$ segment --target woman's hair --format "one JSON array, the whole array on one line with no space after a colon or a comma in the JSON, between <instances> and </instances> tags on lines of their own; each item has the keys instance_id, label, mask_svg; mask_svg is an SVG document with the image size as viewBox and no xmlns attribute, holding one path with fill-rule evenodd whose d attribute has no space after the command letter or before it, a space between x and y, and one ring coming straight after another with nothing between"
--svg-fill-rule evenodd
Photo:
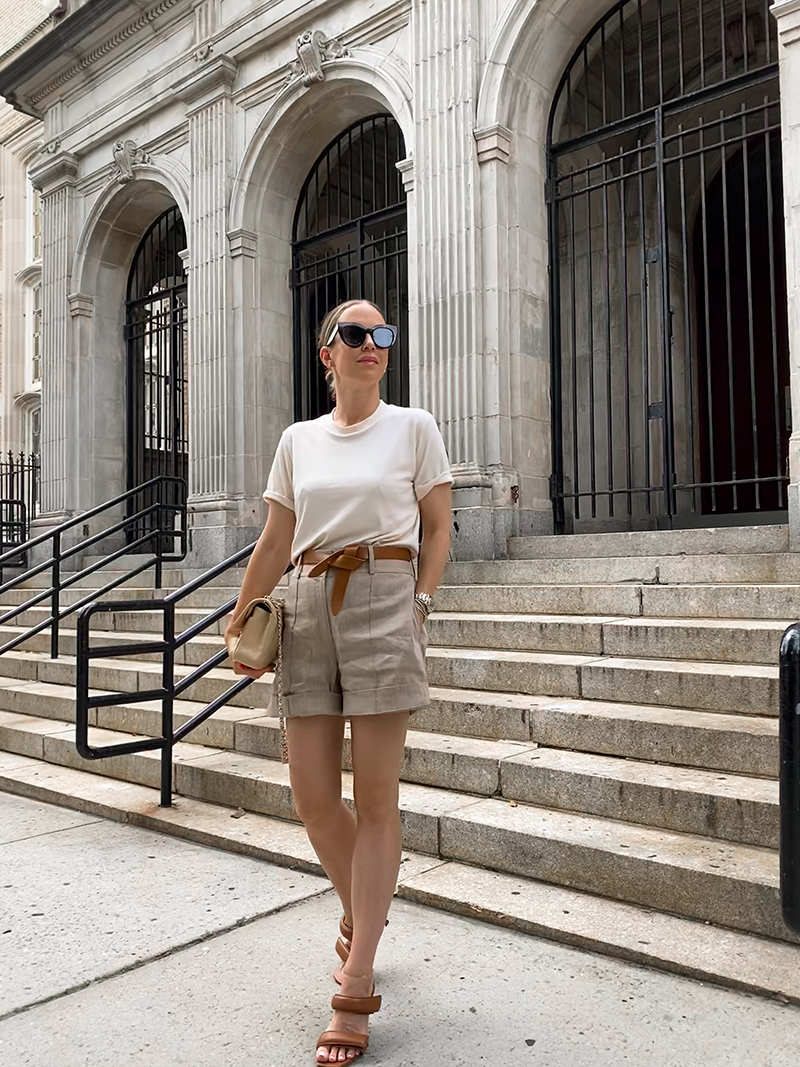
<instances>
[{"instance_id":1,"label":"woman's hair","mask_svg":"<svg viewBox=\"0 0 800 1067\"><path fill-rule=\"evenodd\" d=\"M366 304L383 316L383 310L371 301L363 299L354 299L343 302L329 311L323 320L319 330L318 339L318 349L327 346L331 334L334 328L344 317L347 311L356 306ZM326 369L325 376L331 396L335 399L335 381L333 369Z\"/></svg>"}]
</instances>

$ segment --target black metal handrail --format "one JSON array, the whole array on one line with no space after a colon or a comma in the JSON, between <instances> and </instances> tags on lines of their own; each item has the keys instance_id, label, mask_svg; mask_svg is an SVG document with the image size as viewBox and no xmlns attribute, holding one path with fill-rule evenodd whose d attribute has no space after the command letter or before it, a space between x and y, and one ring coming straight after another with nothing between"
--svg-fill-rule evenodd
<instances>
[{"instance_id":1,"label":"black metal handrail","mask_svg":"<svg viewBox=\"0 0 800 1067\"><path fill-rule=\"evenodd\" d=\"M782 639L780 655L780 880L783 919L788 928L800 936L800 624L795 624L786 631Z\"/></svg>"},{"instance_id":2,"label":"black metal handrail","mask_svg":"<svg viewBox=\"0 0 800 1067\"><path fill-rule=\"evenodd\" d=\"M12 549L16 555L14 563L5 565L24 566L26 559L24 545L28 538L28 525L29 513L25 500L19 499L2 498L0 502L0 552L5 556ZM0 584L2 581L3 568L0 564Z\"/></svg>"},{"instance_id":3,"label":"black metal handrail","mask_svg":"<svg viewBox=\"0 0 800 1067\"><path fill-rule=\"evenodd\" d=\"M104 503L0 555L0 583L4 568L32 549L52 541L52 556L0 585L0 595L19 587L32 578L48 570L52 573L51 586L36 593L22 604L11 608L0 616L0 626L7 624L23 613L50 599L50 616L0 647L0 655L12 650L44 630L51 629L51 658L59 657L59 625L62 619L79 611L87 604L150 568L154 568L154 588L161 588L164 562L180 562L185 558L187 546L187 491L184 479L170 476L159 476ZM144 549L149 545L154 546L153 554L141 563L69 606L61 608L61 592L119 559ZM62 564L79 553L133 527L151 518L155 520L153 526L121 547L104 555L94 564L62 578ZM95 518L134 500L140 495L159 498L91 536L87 536L65 550L61 548L63 535ZM163 548L168 540L178 543L178 550L167 553ZM180 523L176 525L175 516L180 516Z\"/></svg>"},{"instance_id":4,"label":"black metal handrail","mask_svg":"<svg viewBox=\"0 0 800 1067\"><path fill-rule=\"evenodd\" d=\"M176 683L174 673L175 655L178 650L234 609L236 596L181 633L175 634L176 606L188 596L247 559L256 547L253 543L197 578L159 600L95 602L83 608L78 618L76 685L76 749L83 758L93 760L150 751L161 751L161 806L170 807L172 802L172 755L174 746L252 683L251 677L240 678L227 690L176 730L174 726L174 702L183 693L229 657L224 647ZM92 747L88 742L89 709L122 705L130 702L161 702L161 736L99 747ZM160 653L163 657L161 688L151 690L89 696L90 660ZM90 624L94 614L112 614L117 611L128 612L163 611L161 640L91 647Z\"/></svg>"}]
</instances>

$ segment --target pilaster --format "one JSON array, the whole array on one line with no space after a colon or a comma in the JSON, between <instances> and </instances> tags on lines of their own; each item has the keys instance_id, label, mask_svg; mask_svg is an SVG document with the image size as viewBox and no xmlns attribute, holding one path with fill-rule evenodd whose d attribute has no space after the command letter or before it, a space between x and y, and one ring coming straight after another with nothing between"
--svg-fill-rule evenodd
<instances>
[{"instance_id":1,"label":"pilaster","mask_svg":"<svg viewBox=\"0 0 800 1067\"><path fill-rule=\"evenodd\" d=\"M240 546L241 536L251 541L251 532L237 533L242 488L237 455L239 448L235 410L237 369L232 330L232 278L227 231L227 209L234 173L232 88L238 68L227 56L214 56L173 87L177 97L186 102L190 140L192 184L188 276L190 339L189 505L193 529L190 540L194 562L202 564L223 558Z\"/></svg>"},{"instance_id":2,"label":"pilaster","mask_svg":"<svg viewBox=\"0 0 800 1067\"><path fill-rule=\"evenodd\" d=\"M77 507L76 458L78 425L77 396L77 370L69 325L70 317L69 299L71 268L74 251L74 212L75 184L79 169L77 157L64 152L51 155L31 170L31 182L41 191L43 231L42 270L42 351L41 516L60 515L73 511Z\"/></svg>"},{"instance_id":3,"label":"pilaster","mask_svg":"<svg viewBox=\"0 0 800 1067\"><path fill-rule=\"evenodd\" d=\"M480 162L507 153L510 136L501 126L476 136L474 125L480 63L480 3L476 0L439 0L434 4L414 0L412 20L414 87L416 124L414 163L418 254L417 271L412 273L412 309L417 325L418 360L419 402L433 413L440 424L456 478L454 493L453 555L457 559L494 558L505 555L507 538L516 532L517 511L511 487L518 483L511 466L510 442L500 440L496 361L492 363L485 348L484 305L485 272L493 269L498 247L487 249L483 242L480 194Z\"/></svg>"},{"instance_id":4,"label":"pilaster","mask_svg":"<svg viewBox=\"0 0 800 1067\"><path fill-rule=\"evenodd\" d=\"M780 0L770 8L778 23L782 121L784 203L786 233L786 261L791 382L792 432L789 447L789 507L790 543L793 551L800 551L800 0Z\"/></svg>"}]
</instances>

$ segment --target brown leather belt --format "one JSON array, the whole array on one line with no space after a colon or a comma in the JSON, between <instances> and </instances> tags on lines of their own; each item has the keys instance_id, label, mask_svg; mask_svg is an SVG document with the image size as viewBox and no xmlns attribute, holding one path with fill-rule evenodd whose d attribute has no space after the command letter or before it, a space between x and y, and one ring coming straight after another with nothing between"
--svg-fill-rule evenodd
<instances>
[{"instance_id":1,"label":"brown leather belt","mask_svg":"<svg viewBox=\"0 0 800 1067\"><path fill-rule=\"evenodd\" d=\"M301 556L300 565L315 565L308 576L312 578L319 577L330 569L336 569L338 573L335 578L331 601L331 611L334 616L338 615L342 607L350 576L369 560L370 550L367 545L352 545L331 554L326 554L316 550L308 550ZM383 559L413 561L413 554L408 548L381 546L373 546L372 551L374 559Z\"/></svg>"}]
</instances>

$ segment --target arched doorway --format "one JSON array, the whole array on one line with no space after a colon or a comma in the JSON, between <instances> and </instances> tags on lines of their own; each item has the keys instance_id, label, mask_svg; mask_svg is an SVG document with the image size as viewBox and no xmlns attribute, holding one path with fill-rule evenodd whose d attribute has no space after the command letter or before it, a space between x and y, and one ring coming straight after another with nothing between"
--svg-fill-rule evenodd
<instances>
[{"instance_id":1,"label":"arched doorway","mask_svg":"<svg viewBox=\"0 0 800 1067\"><path fill-rule=\"evenodd\" d=\"M569 64L556 95L548 137L548 190L551 270L554 479L553 506L558 530L652 528L779 519L786 506L788 430L783 392L789 380L780 144L780 111L776 30L766 0L695 0L621 0L588 35Z\"/></svg>"},{"instance_id":2,"label":"arched doorway","mask_svg":"<svg viewBox=\"0 0 800 1067\"><path fill-rule=\"evenodd\" d=\"M359 121L334 140L321 155L307 178L298 204L293 231L294 354L295 416L298 421L315 418L330 410L331 404L316 347L316 333L327 311L340 302L352 298L366 298L380 304L388 320L399 326L399 335L383 385L384 400L398 405L408 404L408 332L407 209L405 191L396 164L405 158L404 140L397 122L385 113Z\"/></svg>"},{"instance_id":3,"label":"arched doorway","mask_svg":"<svg viewBox=\"0 0 800 1067\"><path fill-rule=\"evenodd\" d=\"M143 237L135 254L128 281L126 308L128 484L131 489L161 474L186 479L188 474L188 400L187 279L181 254L187 247L185 224L177 207L172 207L159 216Z\"/></svg>"}]
</instances>

